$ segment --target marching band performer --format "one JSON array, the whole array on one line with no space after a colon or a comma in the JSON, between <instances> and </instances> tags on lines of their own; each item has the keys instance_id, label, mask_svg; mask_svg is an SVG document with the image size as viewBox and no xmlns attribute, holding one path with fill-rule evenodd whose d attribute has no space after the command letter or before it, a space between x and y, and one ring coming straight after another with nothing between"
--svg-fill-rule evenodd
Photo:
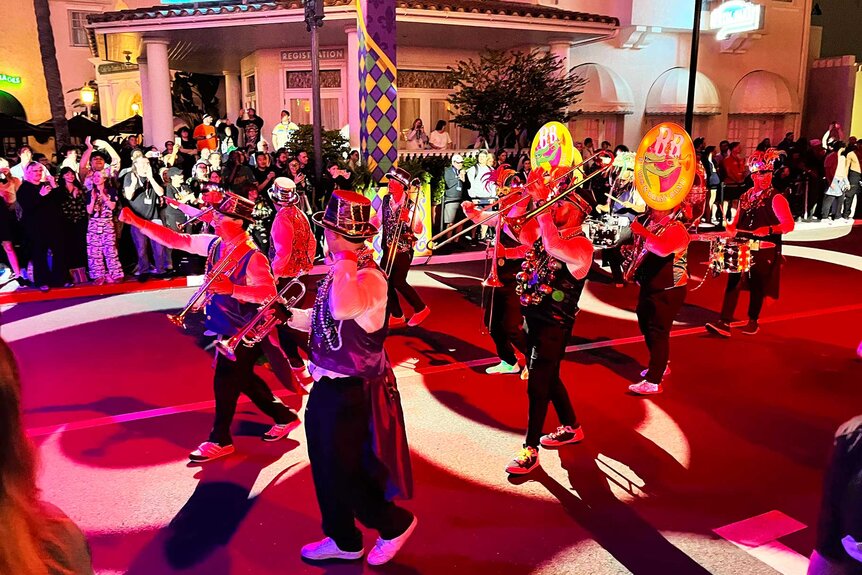
<instances>
[{"instance_id":1,"label":"marching band performer","mask_svg":"<svg viewBox=\"0 0 862 575\"><path fill-rule=\"evenodd\" d=\"M362 533L355 527L355 519L378 532L380 537L366 559L373 566L390 561L416 528L417 520L413 514L392 502L393 497L409 498L412 492L409 452L397 386L383 345L387 334L387 278L363 243L378 231L369 221L370 201L359 194L336 189L324 211L313 214L312 221L324 230L329 272L319 284L312 310L293 309L289 323L294 328L310 332L311 373L316 382L310 393L306 409L306 429L309 457L325 538L302 547L301 555L308 560L342 559L353 560L363 557Z\"/></svg>"},{"instance_id":2,"label":"marching band performer","mask_svg":"<svg viewBox=\"0 0 862 575\"><path fill-rule=\"evenodd\" d=\"M312 270L316 247L316 240L307 217L299 207L301 197L293 181L285 177L278 177L268 192L277 209L271 232L270 257L273 273L280 289L292 280ZM311 382L311 377L305 364L298 351L298 347L291 330L286 324L282 323L277 328L279 343L287 358L294 376L303 387Z\"/></svg>"},{"instance_id":3,"label":"marching band performer","mask_svg":"<svg viewBox=\"0 0 862 575\"><path fill-rule=\"evenodd\" d=\"M782 235L793 231L795 224L787 199L771 185L775 163L783 153L771 147L764 152L756 151L747 160L754 186L743 194L739 202L739 210L734 220L725 227L728 235L762 242L756 252L750 271L745 274L733 273L729 275L719 321L707 323L705 327L709 332L726 338L731 336L731 325L741 289L748 289L750 296L748 311L749 322L740 331L746 335L755 335L759 330L758 321L766 296L777 299L779 295Z\"/></svg>"},{"instance_id":4,"label":"marching band performer","mask_svg":"<svg viewBox=\"0 0 862 575\"><path fill-rule=\"evenodd\" d=\"M632 222L631 230L635 237L635 258L631 264L634 268L629 271L640 286L638 303L636 311L640 330L644 337L650 356L648 368L641 373L642 381L628 386L631 392L641 395L662 393L662 379L667 374L670 350L670 330L686 296L688 275L687 268L687 256L690 239L685 225L677 219L678 209L660 210L649 207L645 217L640 217Z\"/></svg>"},{"instance_id":5,"label":"marching band performer","mask_svg":"<svg viewBox=\"0 0 862 575\"><path fill-rule=\"evenodd\" d=\"M521 263L530 246L521 243L518 236L508 224L503 224L498 218L503 215L504 219L517 217L525 213L529 203L516 199L510 208L499 211L489 219L490 213L476 206L472 201L462 202L461 206L466 216L475 223L485 220L486 226L502 226L499 238L494 247L494 255L499 281L502 285L498 287L486 286L484 301L484 322L495 345L500 363L486 369L486 374L516 374L520 372L522 379L527 379L529 371L526 366L520 366L516 350L527 360L528 356L527 341L523 326L520 298L515 289L516 285L515 276L521 269ZM498 184L498 189L504 189L505 180L516 174L513 170L499 170L493 175ZM526 224L536 229L525 232L531 238L538 238L538 223L531 221ZM511 194L518 195L527 191L521 186L513 186Z\"/></svg>"},{"instance_id":6,"label":"marching band performer","mask_svg":"<svg viewBox=\"0 0 862 575\"><path fill-rule=\"evenodd\" d=\"M539 465L538 445L550 448L581 441L585 435L578 422L567 391L560 378L561 363L578 311L578 304L593 258L593 245L582 230L582 225L590 208L589 203L573 192L569 199L557 200L556 204L537 217L538 235L528 227L521 229L520 241L533 247L525 255L524 270L517 275L519 293L523 304L529 354L528 401L529 405L528 426L524 445L505 469L509 474L527 474ZM549 404L553 404L561 425L552 433L541 436Z\"/></svg>"},{"instance_id":7,"label":"marching band performer","mask_svg":"<svg viewBox=\"0 0 862 575\"><path fill-rule=\"evenodd\" d=\"M430 313L430 309L407 280L417 237L424 229L421 219L411 217L411 211L417 209L414 200L409 197L409 191L411 187L410 176L406 171L396 168L388 174L388 194L384 196L381 210L372 217L372 224L383 229L383 253L381 262L389 275L389 328L398 328L407 325L414 327L423 322ZM413 316L406 322L398 296L400 292L414 310Z\"/></svg>"},{"instance_id":8,"label":"marching band performer","mask_svg":"<svg viewBox=\"0 0 862 575\"><path fill-rule=\"evenodd\" d=\"M179 233L136 216L127 207L122 210L119 221L133 225L149 238L167 247L207 257L206 276L226 265L224 273L213 278L209 288L212 298L206 306L206 328L222 335L232 335L254 317L259 303L276 294L274 281L267 259L255 246L246 230L253 220L251 213L255 204L239 196L212 191L204 195L213 204L212 223L216 233L191 235ZM240 393L246 394L260 410L273 419L275 424L263 436L264 442L281 440L300 423L297 415L288 409L253 371L261 350L260 344L253 347L238 346L234 362L221 355L217 359L213 383L215 395L215 419L209 438L189 455L192 462L206 462L234 453L230 428Z\"/></svg>"},{"instance_id":9,"label":"marching band performer","mask_svg":"<svg viewBox=\"0 0 862 575\"><path fill-rule=\"evenodd\" d=\"M609 265L612 273L612 280L616 287L624 287L622 267L624 260L621 250L621 245L632 240L631 224L635 218L646 210L646 205L633 184L634 168L634 153L629 151L623 146L618 146L613 164L614 169L611 173L614 178L610 186L610 195L606 204L597 205L596 210L600 213L608 214L616 220L620 226L619 244L602 250L603 256Z\"/></svg>"}]
</instances>

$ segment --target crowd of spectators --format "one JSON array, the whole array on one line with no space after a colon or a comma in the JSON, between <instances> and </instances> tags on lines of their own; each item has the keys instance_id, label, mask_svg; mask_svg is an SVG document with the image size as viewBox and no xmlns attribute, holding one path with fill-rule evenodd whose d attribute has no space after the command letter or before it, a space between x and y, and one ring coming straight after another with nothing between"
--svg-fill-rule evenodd
<instances>
[{"instance_id":1,"label":"crowd of spectators","mask_svg":"<svg viewBox=\"0 0 862 575\"><path fill-rule=\"evenodd\" d=\"M241 112L235 123L205 115L197 126L179 128L173 141L164 142L164 148L144 147L134 135L117 144L87 139L84 149L68 148L59 151L56 164L24 145L8 162L0 158L0 241L11 273L4 278L44 289L84 282L113 283L132 275L142 279L194 272L201 262L184 254L175 254L117 221L117 212L126 205L139 217L179 230L187 218L175 203L200 207L202 188L214 182L255 202L255 221L250 231L262 250L267 250L275 208L267 192L279 176L294 181L307 214L322 208L334 188L350 188L361 163L358 151L352 151L345 162L328 162L320 181L315 181L308 150L288 151L291 135L299 128L283 110L280 122L270 131L272 147L265 137L265 122L250 108ZM862 184L857 138L844 139L840 126L834 122L820 140L797 139L791 131L777 145L765 138L756 149L776 147L786 153L773 185L785 192L798 219L851 222ZM495 184L487 175L496 167L507 166L526 180L532 168L528 149L513 150L479 150L466 170L464 156L455 152L443 174L444 192L439 229L459 220L460 202L468 200L485 207L497 199ZM694 139L695 149L705 169L710 193L704 223L721 226L742 193L751 185L744 158L752 152L739 143L725 140L711 146L703 137ZM430 135L425 132L421 119L416 118L405 136L408 149L452 149L445 121L439 121ZM627 151L626 146L587 138L575 144L585 159L600 150ZM608 179L595 178L583 194L597 206L605 203ZM494 231L483 227L464 238L470 244L489 238ZM587 173L600 168L595 158L585 164Z\"/></svg>"},{"instance_id":2,"label":"crowd of spectators","mask_svg":"<svg viewBox=\"0 0 862 575\"><path fill-rule=\"evenodd\" d=\"M255 222L250 231L264 252L268 249L270 228L276 211L267 192L279 176L294 180L305 212L321 209L334 188L350 188L360 161L358 153L351 154L344 163L329 162L320 181L315 180L308 151L301 150L292 155L286 146L297 127L286 110L272 132L273 152L263 135L264 123L253 109L243 110L235 123L205 115L196 127L180 126L173 141L165 142L163 149L142 146L137 136L129 136L118 143L87 139L84 149L71 147L60 150L56 164L24 145L9 159L0 159L0 240L10 270L4 281L15 279L22 285L31 285L43 290L90 281L98 284L120 282L128 275L142 279L194 272L201 262L184 254L175 254L116 220L120 208L128 206L137 216L178 230L187 218L175 203L201 207L202 188L214 182L255 202ZM188 231L200 231L191 225Z\"/></svg>"}]
</instances>

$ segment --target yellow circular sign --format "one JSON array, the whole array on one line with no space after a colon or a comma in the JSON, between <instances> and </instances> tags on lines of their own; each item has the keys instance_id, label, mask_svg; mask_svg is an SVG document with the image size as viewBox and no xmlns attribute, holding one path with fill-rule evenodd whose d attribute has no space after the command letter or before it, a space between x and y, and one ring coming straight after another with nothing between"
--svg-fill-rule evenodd
<instances>
[{"instance_id":1,"label":"yellow circular sign","mask_svg":"<svg viewBox=\"0 0 862 575\"><path fill-rule=\"evenodd\" d=\"M547 172L559 166L568 167L573 165L575 150L572 137L567 127L560 122L552 121L542 126L534 138L531 149L530 156L533 167L541 167Z\"/></svg>"},{"instance_id":2,"label":"yellow circular sign","mask_svg":"<svg viewBox=\"0 0 862 575\"><path fill-rule=\"evenodd\" d=\"M680 126L674 123L666 122L656 126L649 131L639 144L635 158L635 187L648 206L660 210L667 210L675 207L682 202L692 187L698 161L692 140L687 132Z\"/></svg>"}]
</instances>

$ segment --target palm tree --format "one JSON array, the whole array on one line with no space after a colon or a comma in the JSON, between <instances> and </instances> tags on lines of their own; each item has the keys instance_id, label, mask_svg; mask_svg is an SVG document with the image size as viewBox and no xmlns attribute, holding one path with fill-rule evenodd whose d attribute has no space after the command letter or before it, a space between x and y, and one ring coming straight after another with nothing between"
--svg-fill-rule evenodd
<instances>
[{"instance_id":1,"label":"palm tree","mask_svg":"<svg viewBox=\"0 0 862 575\"><path fill-rule=\"evenodd\" d=\"M51 111L52 121L55 131L55 145L58 150L69 142L69 131L66 116L65 101L55 47L53 31L50 19L50 13L49 0L34 0L34 5L42 63L45 77L48 99Z\"/></svg>"}]
</instances>

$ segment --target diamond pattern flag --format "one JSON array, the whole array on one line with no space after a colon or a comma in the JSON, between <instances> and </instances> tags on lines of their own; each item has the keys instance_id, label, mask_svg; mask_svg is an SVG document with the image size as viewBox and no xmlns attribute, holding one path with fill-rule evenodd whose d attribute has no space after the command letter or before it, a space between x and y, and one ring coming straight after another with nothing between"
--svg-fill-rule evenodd
<instances>
[{"instance_id":1,"label":"diamond pattern flag","mask_svg":"<svg viewBox=\"0 0 862 575\"><path fill-rule=\"evenodd\" d=\"M356 0L359 48L360 124L360 140L361 150L374 179L380 181L397 162L399 132L397 114L395 8L395 0Z\"/></svg>"}]
</instances>

